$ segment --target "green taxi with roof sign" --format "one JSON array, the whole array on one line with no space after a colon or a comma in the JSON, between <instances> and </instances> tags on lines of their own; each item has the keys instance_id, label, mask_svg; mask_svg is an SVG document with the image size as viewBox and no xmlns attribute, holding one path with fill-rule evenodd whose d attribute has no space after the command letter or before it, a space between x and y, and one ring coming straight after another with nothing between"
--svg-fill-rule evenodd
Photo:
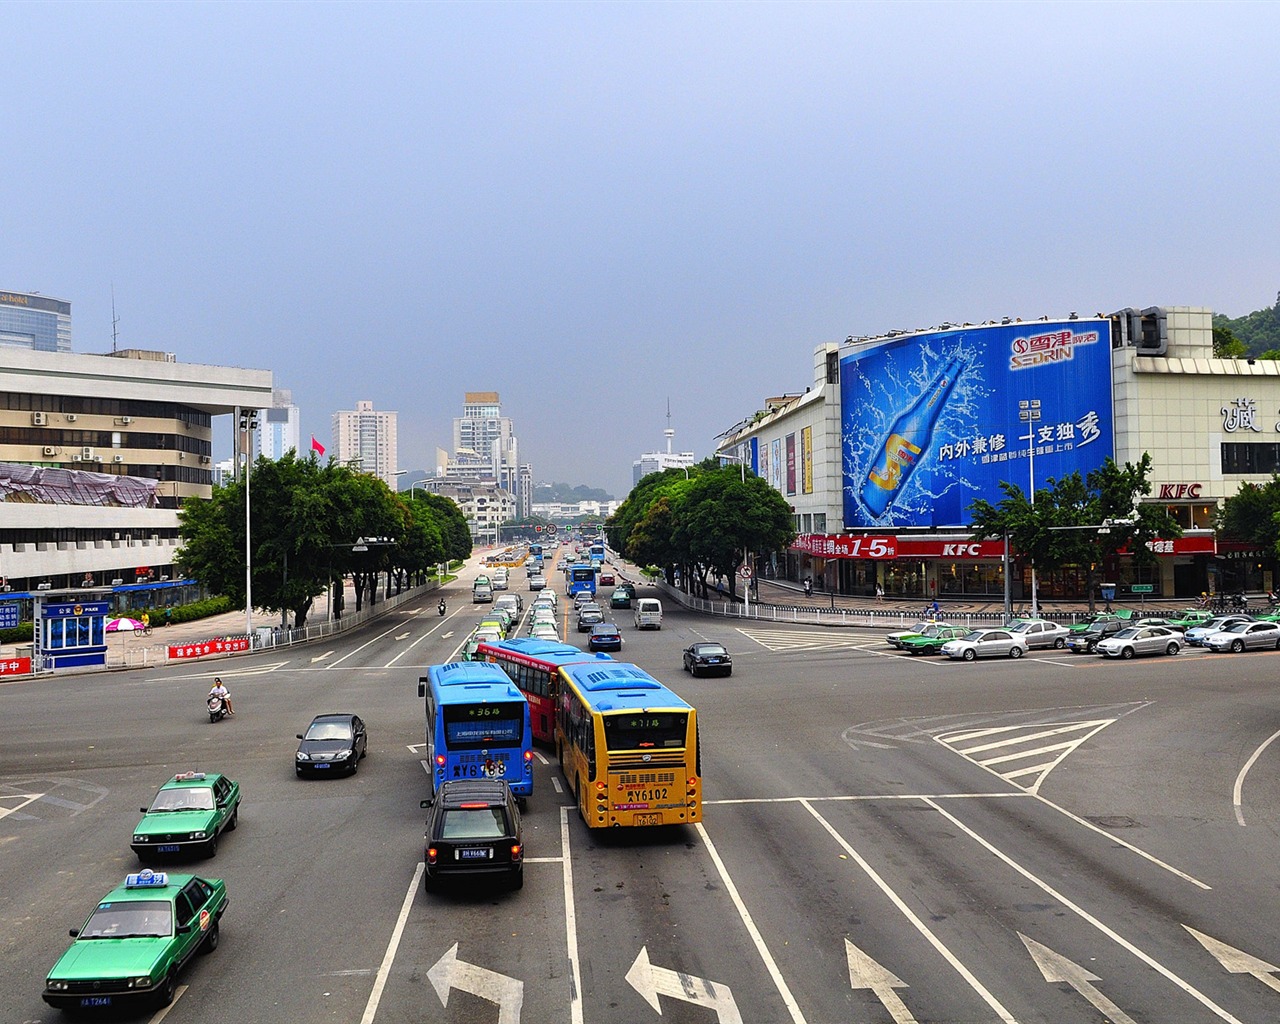
<instances>
[{"instance_id":1,"label":"green taxi with roof sign","mask_svg":"<svg viewBox=\"0 0 1280 1024\"><path fill-rule=\"evenodd\" d=\"M1212 619L1215 613L1208 609L1189 608L1182 611L1178 616L1170 618L1167 625L1171 628L1183 631L1203 625Z\"/></svg>"},{"instance_id":2,"label":"green taxi with roof sign","mask_svg":"<svg viewBox=\"0 0 1280 1024\"><path fill-rule=\"evenodd\" d=\"M899 637L897 645L899 649L914 655L928 654L933 655L939 654L943 645L950 640L962 638L971 631L970 627L956 626L941 624L931 624L922 633Z\"/></svg>"},{"instance_id":3,"label":"green taxi with roof sign","mask_svg":"<svg viewBox=\"0 0 1280 1024\"><path fill-rule=\"evenodd\" d=\"M69 1010L111 1009L142 1005L168 1006L174 999L179 971L199 949L209 953L218 946L220 920L229 902L224 881L183 874L167 874L146 869L126 877L124 884L108 892L81 928L69 931L76 940L48 972L42 998L53 1007Z\"/></svg>"},{"instance_id":4,"label":"green taxi with roof sign","mask_svg":"<svg viewBox=\"0 0 1280 1024\"><path fill-rule=\"evenodd\" d=\"M186 772L176 775L159 790L149 807L141 808L144 816L134 830L131 848L143 860L160 855L185 853L198 848L207 856L215 855L221 832L234 830L238 824L238 809L241 797L239 785L219 773Z\"/></svg>"}]
</instances>

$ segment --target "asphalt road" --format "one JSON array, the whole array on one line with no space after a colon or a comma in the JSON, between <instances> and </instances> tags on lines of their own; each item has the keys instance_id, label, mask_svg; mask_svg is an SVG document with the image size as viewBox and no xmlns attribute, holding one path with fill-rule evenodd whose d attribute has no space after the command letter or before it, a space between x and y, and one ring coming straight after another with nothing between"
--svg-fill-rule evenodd
<instances>
[{"instance_id":1,"label":"asphalt road","mask_svg":"<svg viewBox=\"0 0 1280 1024\"><path fill-rule=\"evenodd\" d=\"M140 808L167 777L186 768L224 771L243 785L240 828L224 837L216 858L174 867L227 879L231 899L217 952L194 961L164 1022L193 1022L635 1022L1046 1022L1267 1022L1280 1018L1280 922L1274 914L1280 754L1279 653L1183 655L1117 663L1050 650L1015 661L957 663L893 653L875 631L737 626L668 609L661 632L636 633L623 611L624 655L668 682L699 708L707 805L701 826L593 836L576 817L547 751L526 817L526 886L515 894L470 887L427 896L421 888L424 707L415 690L426 665L448 659L483 612L462 580L451 587L449 615L437 616L434 597L333 643L217 663L17 682L0 688L0 1021L57 1020L39 998L44 976L96 900L138 864L127 845ZM370 754L355 777L301 781L291 771L296 735L316 713L349 709L369 722ZM736 660L733 677L692 679L680 671L680 649L700 637L726 640ZM238 716L210 726L201 700L215 671L231 686Z\"/></svg>"}]
</instances>

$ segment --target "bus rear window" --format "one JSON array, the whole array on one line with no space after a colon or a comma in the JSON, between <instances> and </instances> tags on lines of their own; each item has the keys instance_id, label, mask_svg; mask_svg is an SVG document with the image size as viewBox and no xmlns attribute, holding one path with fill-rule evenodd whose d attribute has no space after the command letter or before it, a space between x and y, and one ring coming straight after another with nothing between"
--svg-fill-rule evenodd
<instances>
[{"instance_id":1,"label":"bus rear window","mask_svg":"<svg viewBox=\"0 0 1280 1024\"><path fill-rule=\"evenodd\" d=\"M461 705L446 705L442 708L446 742L451 750L479 748L493 744L520 744L523 740L524 703L516 702L497 704Z\"/></svg>"},{"instance_id":2,"label":"bus rear window","mask_svg":"<svg viewBox=\"0 0 1280 1024\"><path fill-rule=\"evenodd\" d=\"M603 716L606 746L610 750L648 750L668 748L682 748L686 745L687 727L687 713L661 712L654 713L628 712L624 713L608 714Z\"/></svg>"}]
</instances>

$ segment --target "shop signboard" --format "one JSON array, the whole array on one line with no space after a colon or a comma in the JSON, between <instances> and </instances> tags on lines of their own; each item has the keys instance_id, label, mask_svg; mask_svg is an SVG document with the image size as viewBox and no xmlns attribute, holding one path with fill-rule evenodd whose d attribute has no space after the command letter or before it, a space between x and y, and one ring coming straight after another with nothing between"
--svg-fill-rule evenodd
<instances>
[{"instance_id":1,"label":"shop signboard","mask_svg":"<svg viewBox=\"0 0 1280 1024\"><path fill-rule=\"evenodd\" d=\"M1110 321L1093 319L1033 322L961 328L893 339L854 350L841 361L841 383L844 516L846 527L957 527L971 523L970 505L979 498L997 505L1005 496L999 484L1007 480L1028 493L1033 467L1036 486L1078 471L1084 476L1113 454Z\"/></svg>"},{"instance_id":2,"label":"shop signboard","mask_svg":"<svg viewBox=\"0 0 1280 1024\"><path fill-rule=\"evenodd\" d=\"M0 604L0 629L5 629L16 628L19 624L19 604L10 602Z\"/></svg>"}]
</instances>

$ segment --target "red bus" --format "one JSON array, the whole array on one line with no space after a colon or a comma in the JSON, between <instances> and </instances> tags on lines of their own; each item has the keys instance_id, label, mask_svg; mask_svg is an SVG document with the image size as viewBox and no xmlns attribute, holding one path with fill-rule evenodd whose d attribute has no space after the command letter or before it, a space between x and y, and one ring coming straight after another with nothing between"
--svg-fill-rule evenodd
<instances>
[{"instance_id":1,"label":"red bus","mask_svg":"<svg viewBox=\"0 0 1280 1024\"><path fill-rule=\"evenodd\" d=\"M552 641L526 638L479 643L473 658L498 664L525 696L529 704L533 739L551 746L554 740L558 669L562 665L613 660L608 654L590 653L568 644Z\"/></svg>"}]
</instances>

